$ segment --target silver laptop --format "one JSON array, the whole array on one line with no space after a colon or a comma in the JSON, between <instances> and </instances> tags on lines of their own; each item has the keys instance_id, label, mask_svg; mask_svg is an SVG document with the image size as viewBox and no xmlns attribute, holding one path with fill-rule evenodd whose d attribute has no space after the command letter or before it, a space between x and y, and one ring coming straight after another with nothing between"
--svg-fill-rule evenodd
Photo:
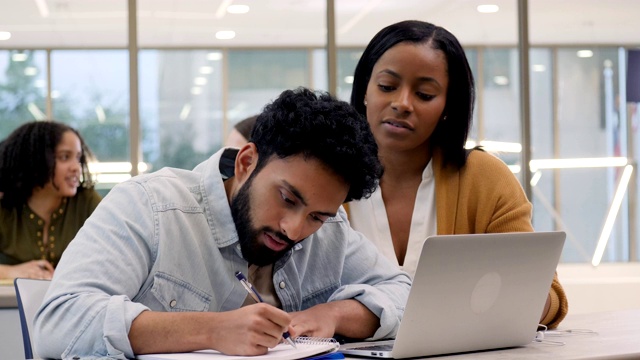
<instances>
[{"instance_id":1,"label":"silver laptop","mask_svg":"<svg viewBox=\"0 0 640 360\"><path fill-rule=\"evenodd\" d=\"M344 344L339 350L345 354L371 357L404 358L475 351L519 346L527 344L534 340L538 325L562 250L566 234L562 232L531 232L527 233L511 233L433 236L425 240L402 321L395 340Z\"/></svg>"}]
</instances>

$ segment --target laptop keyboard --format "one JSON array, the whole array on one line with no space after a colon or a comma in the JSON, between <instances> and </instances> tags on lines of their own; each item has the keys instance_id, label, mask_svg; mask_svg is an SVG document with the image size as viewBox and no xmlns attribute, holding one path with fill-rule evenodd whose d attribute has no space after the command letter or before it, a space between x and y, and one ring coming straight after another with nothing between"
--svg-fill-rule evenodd
<instances>
[{"instance_id":1,"label":"laptop keyboard","mask_svg":"<svg viewBox=\"0 0 640 360\"><path fill-rule=\"evenodd\" d=\"M380 345L369 345L358 347L351 348L351 349L358 350L363 350L382 351L392 351L393 349L393 345L391 344L384 344Z\"/></svg>"}]
</instances>

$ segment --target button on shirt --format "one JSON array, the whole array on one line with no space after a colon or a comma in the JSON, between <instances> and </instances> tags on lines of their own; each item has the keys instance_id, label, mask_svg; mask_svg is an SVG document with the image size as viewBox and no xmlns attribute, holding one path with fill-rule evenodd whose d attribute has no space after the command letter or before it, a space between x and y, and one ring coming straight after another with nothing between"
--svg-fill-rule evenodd
<instances>
[{"instance_id":1,"label":"button on shirt","mask_svg":"<svg viewBox=\"0 0 640 360\"><path fill-rule=\"evenodd\" d=\"M42 307L36 317L34 329L36 351L41 357L104 356L122 359L135 357L127 336L132 322L143 310L164 311L226 311L240 308L248 294L234 276L235 270L247 273L248 265L242 256L219 165L232 162L237 152L223 149L191 171L166 168L151 174L136 177L113 188L80 231L63 256ZM350 228L342 208L336 217L330 219L314 234L295 246L274 264L272 281L283 310L289 312L302 310L330 300L357 299L380 318L380 325L373 338L393 337L402 317L410 286L410 278L384 258L367 239Z\"/></svg>"}]
</instances>

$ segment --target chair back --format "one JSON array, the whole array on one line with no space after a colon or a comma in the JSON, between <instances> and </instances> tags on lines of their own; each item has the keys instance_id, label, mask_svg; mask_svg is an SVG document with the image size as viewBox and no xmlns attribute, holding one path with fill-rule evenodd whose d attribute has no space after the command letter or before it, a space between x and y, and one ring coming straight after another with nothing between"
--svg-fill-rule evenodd
<instances>
[{"instance_id":1,"label":"chair back","mask_svg":"<svg viewBox=\"0 0 640 360\"><path fill-rule=\"evenodd\" d=\"M51 282L50 280L45 280L21 278L15 278L14 283L20 318L25 356L25 359L33 359L38 357L32 350L30 333L32 333L33 325L33 321L36 313L41 305Z\"/></svg>"}]
</instances>

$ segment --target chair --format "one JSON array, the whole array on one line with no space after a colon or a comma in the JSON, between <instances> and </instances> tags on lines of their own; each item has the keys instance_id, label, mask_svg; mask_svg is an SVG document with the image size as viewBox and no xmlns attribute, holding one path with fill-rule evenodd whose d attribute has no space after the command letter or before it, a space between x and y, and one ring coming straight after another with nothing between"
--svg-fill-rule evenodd
<instances>
[{"instance_id":1,"label":"chair","mask_svg":"<svg viewBox=\"0 0 640 360\"><path fill-rule=\"evenodd\" d=\"M33 327L33 321L36 313L41 305L51 282L50 280L45 280L21 278L15 278L14 283L20 318L25 356L26 359L33 359L38 357L33 353L31 343L30 334Z\"/></svg>"}]
</instances>

